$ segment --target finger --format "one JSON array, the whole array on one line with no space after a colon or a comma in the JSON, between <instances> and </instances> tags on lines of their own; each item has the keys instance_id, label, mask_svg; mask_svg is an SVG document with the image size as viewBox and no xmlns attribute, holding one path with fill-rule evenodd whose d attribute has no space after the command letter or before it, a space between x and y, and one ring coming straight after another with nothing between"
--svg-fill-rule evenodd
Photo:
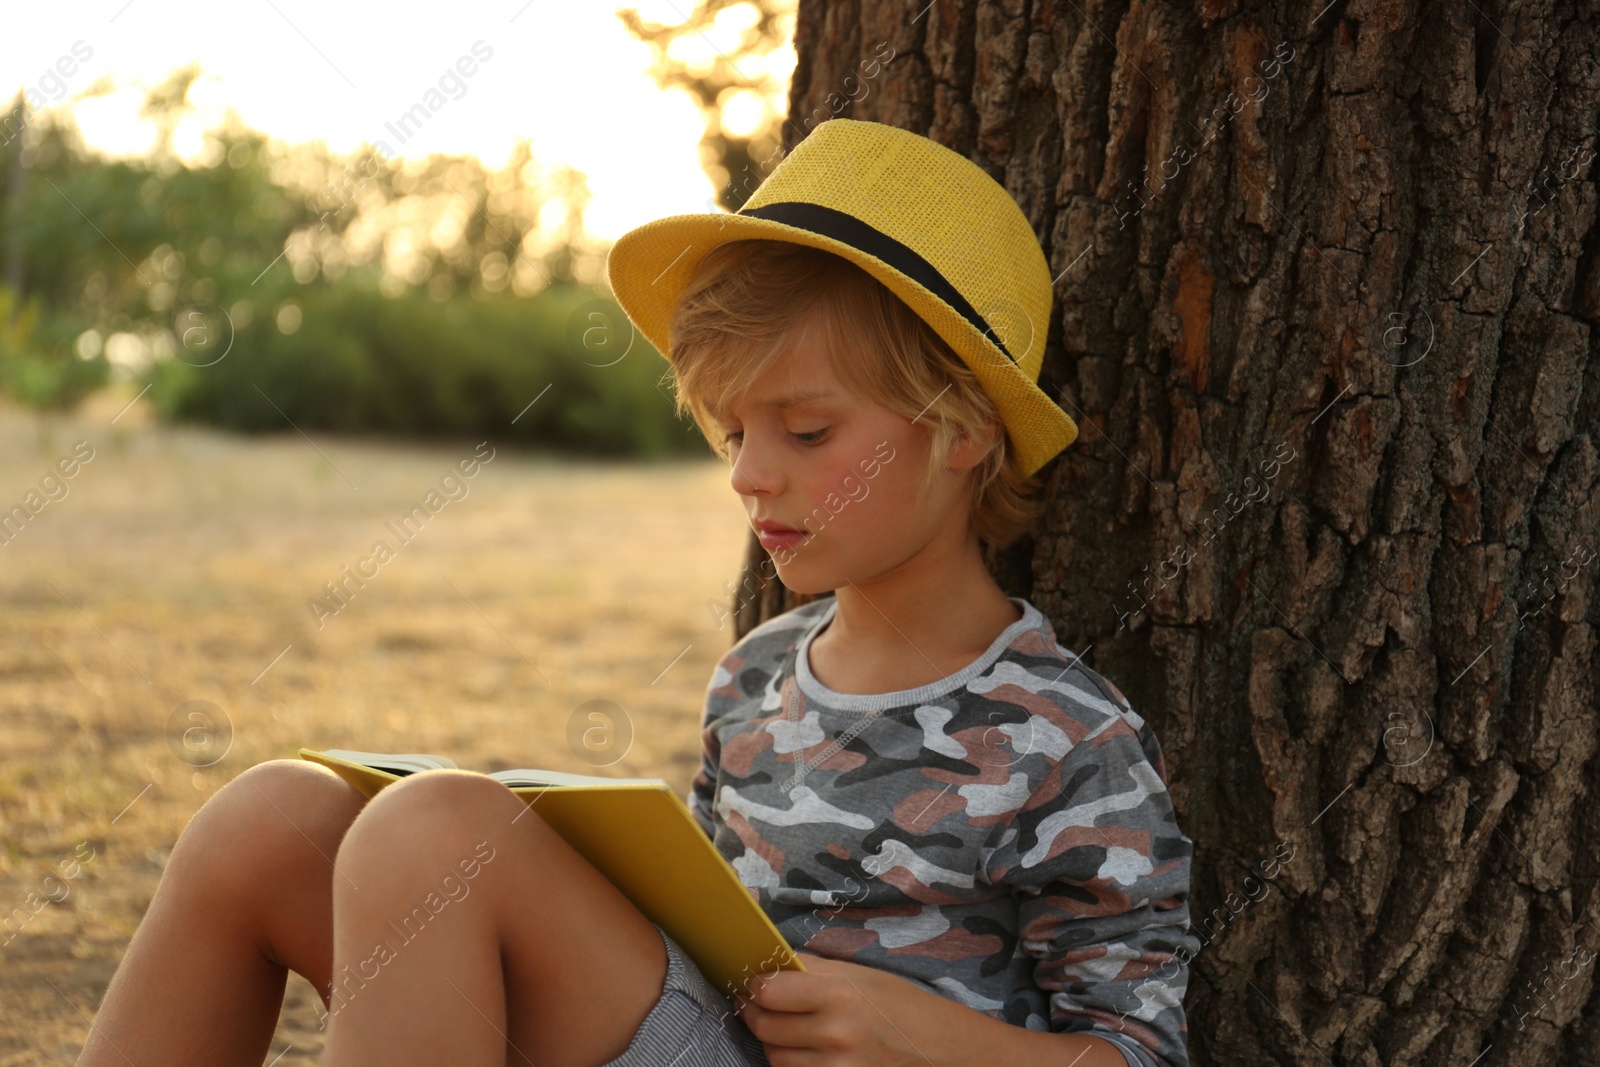
<instances>
[{"instance_id":1,"label":"finger","mask_svg":"<svg viewBox=\"0 0 1600 1067\"><path fill-rule=\"evenodd\" d=\"M835 1055L808 1048L792 1048L766 1044L765 1049L771 1067L830 1067L838 1061Z\"/></svg>"},{"instance_id":2,"label":"finger","mask_svg":"<svg viewBox=\"0 0 1600 1067\"><path fill-rule=\"evenodd\" d=\"M812 1012L820 1010L826 1005L828 989L833 982L820 975L800 972L786 971L767 977L753 979L748 984L747 999L769 1009L787 1012Z\"/></svg>"},{"instance_id":3,"label":"finger","mask_svg":"<svg viewBox=\"0 0 1600 1067\"><path fill-rule=\"evenodd\" d=\"M800 1013L779 1011L746 1002L738 1013L748 1029L769 1048L769 1060L773 1048L819 1051L819 1016L814 1013Z\"/></svg>"},{"instance_id":4,"label":"finger","mask_svg":"<svg viewBox=\"0 0 1600 1067\"><path fill-rule=\"evenodd\" d=\"M844 972L850 972L861 966L827 957L823 957L806 954L796 954L802 957L803 965L807 968L806 972L779 972L783 973L836 974Z\"/></svg>"}]
</instances>

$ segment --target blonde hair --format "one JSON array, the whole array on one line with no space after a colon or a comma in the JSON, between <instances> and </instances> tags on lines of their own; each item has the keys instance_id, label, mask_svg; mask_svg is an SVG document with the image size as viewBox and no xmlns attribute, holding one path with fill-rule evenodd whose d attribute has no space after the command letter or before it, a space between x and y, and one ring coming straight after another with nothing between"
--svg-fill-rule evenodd
<instances>
[{"instance_id":1,"label":"blonde hair","mask_svg":"<svg viewBox=\"0 0 1600 1067\"><path fill-rule=\"evenodd\" d=\"M719 457L729 458L717 422L799 333L810 326L828 353L834 373L853 393L930 429L930 456L916 499L924 501L958 437L990 425L1001 430L985 457L970 472L970 523L982 544L1002 548L1028 533L1046 505L1032 495L1039 483L1020 473L996 407L968 366L926 322L874 277L841 256L791 242L751 239L727 242L706 255L681 296L670 325L669 370L661 381L673 383L677 415L689 414Z\"/></svg>"}]
</instances>

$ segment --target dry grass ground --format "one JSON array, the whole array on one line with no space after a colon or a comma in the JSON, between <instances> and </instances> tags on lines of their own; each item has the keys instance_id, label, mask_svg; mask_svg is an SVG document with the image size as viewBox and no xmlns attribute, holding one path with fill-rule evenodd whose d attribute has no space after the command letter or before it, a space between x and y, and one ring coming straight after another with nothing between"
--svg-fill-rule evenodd
<instances>
[{"instance_id":1,"label":"dry grass ground","mask_svg":"<svg viewBox=\"0 0 1600 1067\"><path fill-rule=\"evenodd\" d=\"M48 419L0 407L0 510L9 510L80 440L95 454L0 554L0 920L0 1067L72 1064L110 977L151 898L174 840L203 800L247 766L309 746L442 753L473 769L540 766L590 773L664 777L683 793L698 759L698 719L711 669L732 640L731 622L719 628L707 601L724 600L748 533L741 508L716 460L660 465L602 464L516 453L505 448L404 547L384 525L414 507L476 443L428 447L288 434L256 439L151 425L141 405L112 422L125 398L101 396L70 418ZM612 700L629 715L635 736L625 758L597 771L567 747L570 714L590 699ZM171 747L173 711L193 699L215 703L231 723L232 741L221 761L199 770ZM317 1061L319 1000L308 982L292 974L272 1057L282 1066ZM321 628L306 602L383 539L396 555ZM33 914L28 898L59 897ZM93 856L68 880L74 856Z\"/></svg>"}]
</instances>

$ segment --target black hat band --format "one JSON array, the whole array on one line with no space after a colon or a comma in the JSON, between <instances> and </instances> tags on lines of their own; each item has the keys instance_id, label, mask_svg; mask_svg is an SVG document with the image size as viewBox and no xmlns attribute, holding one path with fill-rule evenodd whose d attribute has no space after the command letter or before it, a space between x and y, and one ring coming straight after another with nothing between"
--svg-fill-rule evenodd
<instances>
[{"instance_id":1,"label":"black hat band","mask_svg":"<svg viewBox=\"0 0 1600 1067\"><path fill-rule=\"evenodd\" d=\"M848 245L887 264L918 283L942 300L993 342L1014 365L1017 361L986 321L952 283L932 264L911 248L850 214L831 208L809 202L776 202L752 208L743 208L736 214L769 220L824 236Z\"/></svg>"}]
</instances>

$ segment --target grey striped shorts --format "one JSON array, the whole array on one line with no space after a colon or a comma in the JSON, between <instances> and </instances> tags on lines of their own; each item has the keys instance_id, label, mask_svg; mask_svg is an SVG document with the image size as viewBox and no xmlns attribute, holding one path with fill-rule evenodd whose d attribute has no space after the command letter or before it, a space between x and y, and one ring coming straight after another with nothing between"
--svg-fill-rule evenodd
<instances>
[{"instance_id":1,"label":"grey striped shorts","mask_svg":"<svg viewBox=\"0 0 1600 1067\"><path fill-rule=\"evenodd\" d=\"M664 941L668 962L662 995L648 1013L623 1054L601 1067L771 1067L762 1045L735 1012L733 1003L715 988L683 950L659 925L651 922Z\"/></svg>"}]
</instances>

